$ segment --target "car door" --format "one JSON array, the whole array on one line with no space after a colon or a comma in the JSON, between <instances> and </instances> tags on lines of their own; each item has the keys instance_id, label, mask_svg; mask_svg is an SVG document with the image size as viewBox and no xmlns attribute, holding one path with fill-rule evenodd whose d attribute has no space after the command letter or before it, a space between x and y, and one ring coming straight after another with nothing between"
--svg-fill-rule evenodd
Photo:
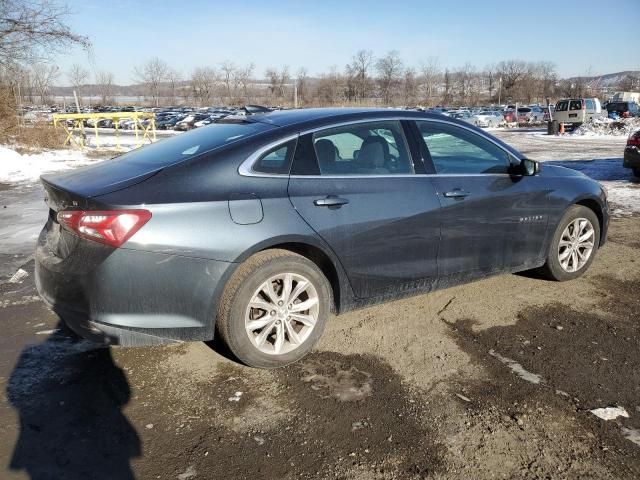
<instances>
[{"instance_id":1,"label":"car door","mask_svg":"<svg viewBox=\"0 0 640 480\"><path fill-rule=\"evenodd\" d=\"M423 167L420 161L414 162L402 123L396 119L346 124L302 135L298 142L288 189L292 204L302 217L333 250L345 269L356 298L366 298L418 288L429 289L437 277L437 257L440 233L438 216L440 207L431 178L423 174Z\"/></svg>"},{"instance_id":2,"label":"car door","mask_svg":"<svg viewBox=\"0 0 640 480\"><path fill-rule=\"evenodd\" d=\"M540 257L546 230L547 191L541 188L537 177L515 174L512 155L488 137L472 129L448 122L432 120L415 122L428 152L428 159L434 172L434 183L441 206L441 240L438 257L439 273L442 277L484 273L525 268L536 263Z\"/></svg>"}]
</instances>

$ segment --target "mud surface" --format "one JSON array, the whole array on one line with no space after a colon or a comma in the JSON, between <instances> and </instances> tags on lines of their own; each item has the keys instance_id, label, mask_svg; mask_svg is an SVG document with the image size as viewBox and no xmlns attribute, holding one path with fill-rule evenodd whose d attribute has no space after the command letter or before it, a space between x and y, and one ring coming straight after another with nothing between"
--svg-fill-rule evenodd
<instances>
[{"instance_id":1,"label":"mud surface","mask_svg":"<svg viewBox=\"0 0 640 480\"><path fill-rule=\"evenodd\" d=\"M589 273L576 281L558 284L523 275L507 275L366 309L332 319L316 351L299 363L275 372L244 368L218 353L219 347L197 343L155 348L101 348L74 337L38 299L33 283L33 261L21 265L28 274L20 283L0 283L0 389L0 478L67 479L277 479L561 478L640 479L640 423L640 270L640 218L614 219L609 243L600 251ZM629 415L605 422L589 410L611 406L623 407Z\"/></svg>"}]
</instances>

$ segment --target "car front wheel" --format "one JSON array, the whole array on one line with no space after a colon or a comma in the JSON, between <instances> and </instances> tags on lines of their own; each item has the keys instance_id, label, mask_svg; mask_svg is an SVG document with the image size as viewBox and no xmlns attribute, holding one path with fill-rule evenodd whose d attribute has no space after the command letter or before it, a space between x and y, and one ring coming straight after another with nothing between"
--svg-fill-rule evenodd
<instances>
[{"instance_id":1,"label":"car front wheel","mask_svg":"<svg viewBox=\"0 0 640 480\"><path fill-rule=\"evenodd\" d=\"M301 359L312 349L322 335L332 304L332 292L328 281L319 268L305 257L286 250L273 249L257 253L240 265L226 287L218 309L217 328L222 339L238 360L250 366L264 368L274 368L283 366Z\"/></svg>"},{"instance_id":2,"label":"car front wheel","mask_svg":"<svg viewBox=\"0 0 640 480\"><path fill-rule=\"evenodd\" d=\"M640 178L640 168L636 167L638 168L633 168L632 171L634 176Z\"/></svg>"},{"instance_id":3,"label":"car front wheel","mask_svg":"<svg viewBox=\"0 0 640 480\"><path fill-rule=\"evenodd\" d=\"M541 268L541 272L548 278L558 281L565 281L577 278L585 272L593 261L599 246L600 230L598 218L592 210L580 205L572 205L564 215L558 225L550 246L545 265Z\"/></svg>"}]
</instances>

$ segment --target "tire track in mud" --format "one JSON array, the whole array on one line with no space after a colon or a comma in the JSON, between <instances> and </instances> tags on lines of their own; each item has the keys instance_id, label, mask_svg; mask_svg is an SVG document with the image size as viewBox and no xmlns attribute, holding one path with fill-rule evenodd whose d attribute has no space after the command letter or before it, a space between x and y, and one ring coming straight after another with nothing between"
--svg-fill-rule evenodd
<instances>
[{"instance_id":1,"label":"tire track in mud","mask_svg":"<svg viewBox=\"0 0 640 480\"><path fill-rule=\"evenodd\" d=\"M640 278L624 281L608 276L597 276L590 280L598 289L597 308L585 313L562 303L527 308L520 312L515 325L494 327L476 331L474 319L461 319L451 323L451 336L473 361L487 370L488 379L461 380L459 387L471 401L467 406L472 417L491 428L505 429L516 428L527 432L520 439L523 444L532 443L529 467L524 467L520 474L533 477L555 473L590 478L640 478L640 446L629 441L629 434L640 430L640 357L638 350L640 343ZM631 417L606 422L589 413L591 409L614 405L625 406ZM539 385L522 380L490 351L494 352L543 379ZM594 465L603 466L607 471L593 471ZM549 441L553 441L553 451L549 450Z\"/></svg>"},{"instance_id":2,"label":"tire track in mud","mask_svg":"<svg viewBox=\"0 0 640 480\"><path fill-rule=\"evenodd\" d=\"M217 366L215 375L191 383L184 377L170 379L171 391L188 391L193 401L187 403L184 396L166 395L164 406L152 415L147 410L144 417L154 426L152 431L142 432L151 457L162 454L162 465L146 463L137 471L145 478L173 471L178 474L188 468L207 478L397 478L408 479L429 477L441 469L442 449L435 440L435 433L425 426L424 417L428 415L428 406L409 392L399 376L389 365L374 356L344 355L333 352L317 352L291 366L271 371L255 370L228 363ZM135 385L143 380L136 375L146 375L148 368L140 364L129 376ZM157 387L154 382L141 388L137 395L140 400ZM136 417L142 416L133 407L129 412Z\"/></svg>"}]
</instances>

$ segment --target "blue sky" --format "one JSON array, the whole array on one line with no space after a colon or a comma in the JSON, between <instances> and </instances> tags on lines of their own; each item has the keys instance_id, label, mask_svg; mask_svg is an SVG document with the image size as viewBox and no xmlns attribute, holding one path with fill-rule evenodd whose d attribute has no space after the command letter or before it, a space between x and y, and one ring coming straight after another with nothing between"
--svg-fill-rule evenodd
<instances>
[{"instance_id":1,"label":"blue sky","mask_svg":"<svg viewBox=\"0 0 640 480\"><path fill-rule=\"evenodd\" d=\"M637 48L640 43L640 28L629 28L624 31L607 30L624 25L622 18L637 18L640 0L611 0L606 2L591 0L538 0L534 1L448 0L325 1L179 0L105 0L69 3L72 13L70 24L76 32L89 36L93 44L91 57L81 50L72 50L57 59L63 73L74 63L86 64L91 70L106 69L115 73L117 83L131 83L133 67L154 56L161 58L186 76L197 66L215 66L226 59L239 64L256 63L256 75L262 76L266 67L288 65L293 72L304 65L312 76L336 64L341 71L358 49L368 49L379 55L398 49L406 65L417 65L429 57L438 57L442 66L453 68L470 62L479 68L499 60L515 58L530 61L547 60L556 62L560 76L610 73L623 70L640 70ZM571 42L565 47L560 45L560 38L568 38ZM64 74L59 83L68 83Z\"/></svg>"}]
</instances>

